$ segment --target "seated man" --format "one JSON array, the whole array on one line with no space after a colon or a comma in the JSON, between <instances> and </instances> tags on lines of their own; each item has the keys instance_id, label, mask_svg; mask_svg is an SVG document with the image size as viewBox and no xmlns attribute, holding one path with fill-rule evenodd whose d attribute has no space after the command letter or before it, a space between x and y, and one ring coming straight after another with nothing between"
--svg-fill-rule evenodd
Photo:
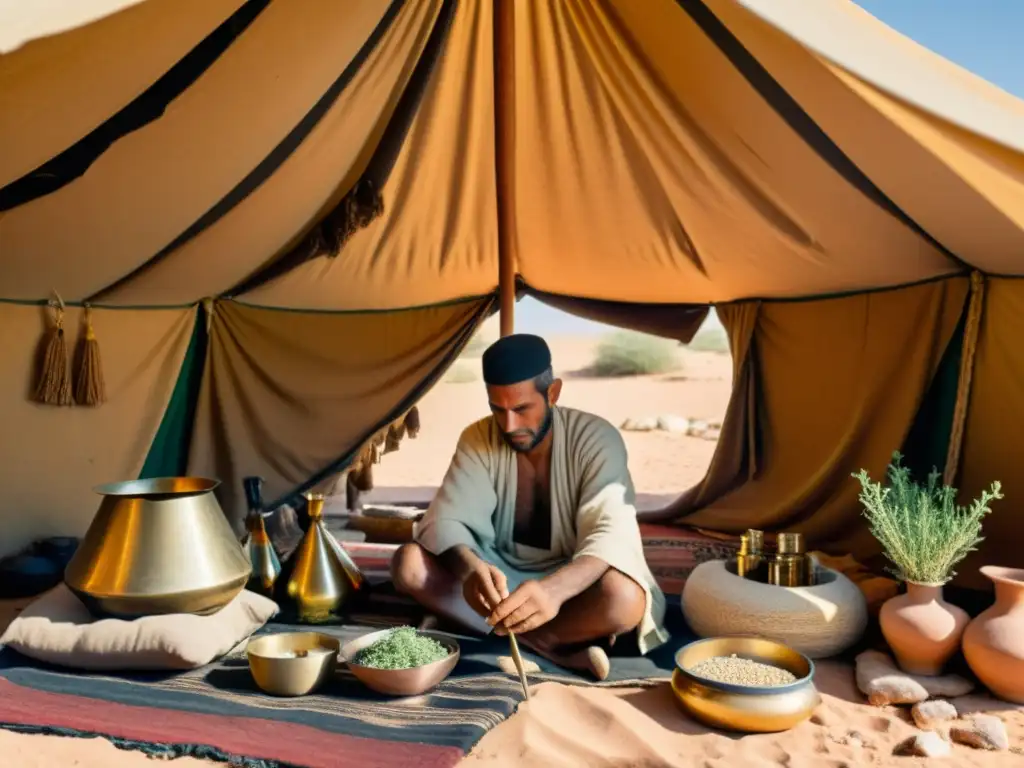
<instances>
[{"instance_id":1,"label":"seated man","mask_svg":"<svg viewBox=\"0 0 1024 768\"><path fill-rule=\"evenodd\" d=\"M462 433L443 483L416 531L416 541L398 549L391 568L396 587L436 613L485 632L515 633L524 644L562 666L589 671L601 680L608 675L610 664L601 644L613 644L618 636L633 632L639 653L644 654L668 639L662 625L666 603L644 559L624 441L618 431L603 418L557 405L562 381L553 377L548 345L536 335L511 335L496 342L482 355L483 374L492 415L471 425Z\"/></svg>"}]
</instances>

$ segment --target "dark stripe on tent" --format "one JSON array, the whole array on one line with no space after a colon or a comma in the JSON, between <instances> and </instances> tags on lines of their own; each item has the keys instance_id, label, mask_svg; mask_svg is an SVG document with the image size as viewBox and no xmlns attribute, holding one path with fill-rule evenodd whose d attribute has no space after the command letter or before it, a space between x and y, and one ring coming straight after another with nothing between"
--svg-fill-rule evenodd
<instances>
[{"instance_id":1,"label":"dark stripe on tent","mask_svg":"<svg viewBox=\"0 0 1024 768\"><path fill-rule=\"evenodd\" d=\"M0 211L5 211L56 191L81 176L115 142L161 117L169 104L186 90L213 65L269 4L270 0L248 0L163 75L132 101L84 137L39 167L0 189Z\"/></svg>"},{"instance_id":2,"label":"dark stripe on tent","mask_svg":"<svg viewBox=\"0 0 1024 768\"><path fill-rule=\"evenodd\" d=\"M448 39L457 4L455 0L444 0L430 35L391 117L379 143L359 181L353 186L353 190L368 180L378 192L383 190L396 161ZM304 248L304 238L296 247L226 292L225 296L236 296L252 291L291 271L317 255ZM313 226L319 226L322 220Z\"/></svg>"},{"instance_id":3,"label":"dark stripe on tent","mask_svg":"<svg viewBox=\"0 0 1024 768\"><path fill-rule=\"evenodd\" d=\"M430 390L462 352L478 329L481 323L497 309L497 293L490 296L488 301L482 302L476 313L472 322L467 322L458 336L457 341L439 362L437 366L390 411L385 418L375 424L344 454L289 492L267 505L266 509L275 509L285 504L301 507L306 503L302 495L330 477L342 471L354 461L360 449L372 436L410 409Z\"/></svg>"},{"instance_id":4,"label":"dark stripe on tent","mask_svg":"<svg viewBox=\"0 0 1024 768\"><path fill-rule=\"evenodd\" d=\"M251 172L219 201L161 250L130 272L89 298L89 302L95 302L149 269L175 250L193 239L222 218L267 180L293 153L316 127L382 39L406 3L406 0L393 0L386 13L353 59L314 105L288 134Z\"/></svg>"},{"instance_id":5,"label":"dark stripe on tent","mask_svg":"<svg viewBox=\"0 0 1024 768\"><path fill-rule=\"evenodd\" d=\"M937 240L901 209L880 189L858 167L827 135L794 99L701 0L676 0L678 4L692 19L745 79L783 120L835 171L870 200L914 231L949 258L968 268L967 264Z\"/></svg>"}]
</instances>

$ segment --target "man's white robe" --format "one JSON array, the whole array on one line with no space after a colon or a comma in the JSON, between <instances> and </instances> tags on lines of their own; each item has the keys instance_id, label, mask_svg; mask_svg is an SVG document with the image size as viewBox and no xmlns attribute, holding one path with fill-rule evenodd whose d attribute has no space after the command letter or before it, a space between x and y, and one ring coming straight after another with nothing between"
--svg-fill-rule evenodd
<instances>
[{"instance_id":1,"label":"man's white robe","mask_svg":"<svg viewBox=\"0 0 1024 768\"><path fill-rule=\"evenodd\" d=\"M638 647L645 654L669 639L664 627L665 599L645 560L634 503L635 493L627 465L627 452L620 432L605 419L577 410L554 406L550 473L551 547L545 551L513 542L517 480L517 454L506 444L494 419L489 416L469 426L462 434L449 469L433 502L416 528L416 541L435 556L458 544L464 544L507 573L510 591L527 579L544 576L580 556L596 557L635 581L645 592L646 610L637 631Z\"/></svg>"}]
</instances>

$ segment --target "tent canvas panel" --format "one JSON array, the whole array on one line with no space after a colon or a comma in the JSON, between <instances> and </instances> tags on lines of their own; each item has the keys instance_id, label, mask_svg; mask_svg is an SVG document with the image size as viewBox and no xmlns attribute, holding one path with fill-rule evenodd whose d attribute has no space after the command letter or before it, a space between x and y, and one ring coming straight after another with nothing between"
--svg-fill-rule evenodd
<instances>
[{"instance_id":1,"label":"tent canvas panel","mask_svg":"<svg viewBox=\"0 0 1024 768\"><path fill-rule=\"evenodd\" d=\"M703 483L730 489L718 498L683 496L672 508L682 523L735 535L750 527L766 530L800 529L811 546L850 553L863 559L877 554L877 545L860 519L859 486L849 475L864 467L872 476L881 478L894 450L901 448L963 311L969 285L965 278L952 278L907 288L814 301L760 303L747 355L754 354L755 403L753 420L745 409L734 412L748 419L746 431L725 423L712 467L734 472L743 463L730 457L749 451L752 440L757 447L755 475L719 479L711 474ZM733 398L748 399L750 394L736 389Z\"/></svg>"},{"instance_id":2,"label":"tent canvas panel","mask_svg":"<svg viewBox=\"0 0 1024 768\"><path fill-rule=\"evenodd\" d=\"M385 0L365 0L328 6L308 0L269 5L193 85L167 106L160 118L114 142L81 176L56 191L6 212L0 237L6 297L34 299L56 284L67 300L97 299L97 295L138 268L209 210L266 157L337 76L351 64L387 9ZM233 266L236 274L261 254L245 251L250 262L240 266L238 258L206 259L199 276L192 274L187 263L179 263L174 274L162 273L149 280L150 291L124 289L100 298L106 304L175 304L195 302L226 287L214 278ZM356 156L363 135L333 137ZM335 42L328 54L309 43L319 34L329 34ZM78 257L69 264L66 254L71 251ZM376 104L366 102L368 114ZM416 49L406 56L416 59Z\"/></svg>"},{"instance_id":3,"label":"tent canvas panel","mask_svg":"<svg viewBox=\"0 0 1024 768\"><path fill-rule=\"evenodd\" d=\"M43 405L30 400L33 374L39 369L40 342L53 317L44 306L0 302L0 345L5 358L5 375L0 378L0 400L4 405L4 437L0 442L0 465L4 482L0 557L19 550L32 540L50 535L83 535L100 503L92 490L96 485L137 478L163 417L191 337L196 314L194 307L171 309L92 309L92 322L100 347L108 401L97 407L78 406L62 407ZM64 325L69 358L83 332L81 308L67 307Z\"/></svg>"},{"instance_id":4,"label":"tent canvas panel","mask_svg":"<svg viewBox=\"0 0 1024 768\"><path fill-rule=\"evenodd\" d=\"M73 144L134 99L243 4L243 0L146 0L122 11L61 34L34 40L12 51L5 51L6 36L18 27L0 21L0 147L17 147L17 151L0 152L0 187L9 184ZM53 3L38 3L59 18L69 16L66 2L55 8ZM21 16L31 12L37 4L12 3L8 6ZM94 0L75 0L79 8L96 4Z\"/></svg>"},{"instance_id":5,"label":"tent canvas panel","mask_svg":"<svg viewBox=\"0 0 1024 768\"><path fill-rule=\"evenodd\" d=\"M1020 330L1024 325L1024 279L986 279L985 301L971 380L967 419L957 485L960 491L960 504L968 504L995 481L1001 482L1005 498L992 503L992 513L984 520L982 544L959 567L956 582L974 588L989 588L988 582L976 569L989 564L1019 567L1024 557L1022 546L1024 539L1024 480L1021 469L1024 465L1024 346L1020 339Z\"/></svg>"},{"instance_id":6,"label":"tent canvas panel","mask_svg":"<svg viewBox=\"0 0 1024 768\"><path fill-rule=\"evenodd\" d=\"M313 313L257 307L229 301L218 302L213 313L207 359L190 450L189 473L221 479L218 495L226 514L240 528L246 511L241 479L249 474L264 477L267 503L303 490L338 473L370 436L409 409L447 368L494 305L492 297L437 306L384 313Z\"/></svg>"}]
</instances>

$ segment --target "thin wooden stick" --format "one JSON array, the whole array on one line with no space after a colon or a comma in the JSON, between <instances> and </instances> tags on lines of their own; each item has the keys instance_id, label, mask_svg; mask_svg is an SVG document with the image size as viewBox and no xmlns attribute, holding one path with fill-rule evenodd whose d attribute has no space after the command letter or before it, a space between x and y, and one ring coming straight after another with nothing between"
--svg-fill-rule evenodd
<instances>
[{"instance_id":1,"label":"thin wooden stick","mask_svg":"<svg viewBox=\"0 0 1024 768\"><path fill-rule=\"evenodd\" d=\"M529 700L530 696L527 678L524 664L516 638L512 632L508 632L512 657L520 678L520 681L523 688L525 699Z\"/></svg>"}]
</instances>

